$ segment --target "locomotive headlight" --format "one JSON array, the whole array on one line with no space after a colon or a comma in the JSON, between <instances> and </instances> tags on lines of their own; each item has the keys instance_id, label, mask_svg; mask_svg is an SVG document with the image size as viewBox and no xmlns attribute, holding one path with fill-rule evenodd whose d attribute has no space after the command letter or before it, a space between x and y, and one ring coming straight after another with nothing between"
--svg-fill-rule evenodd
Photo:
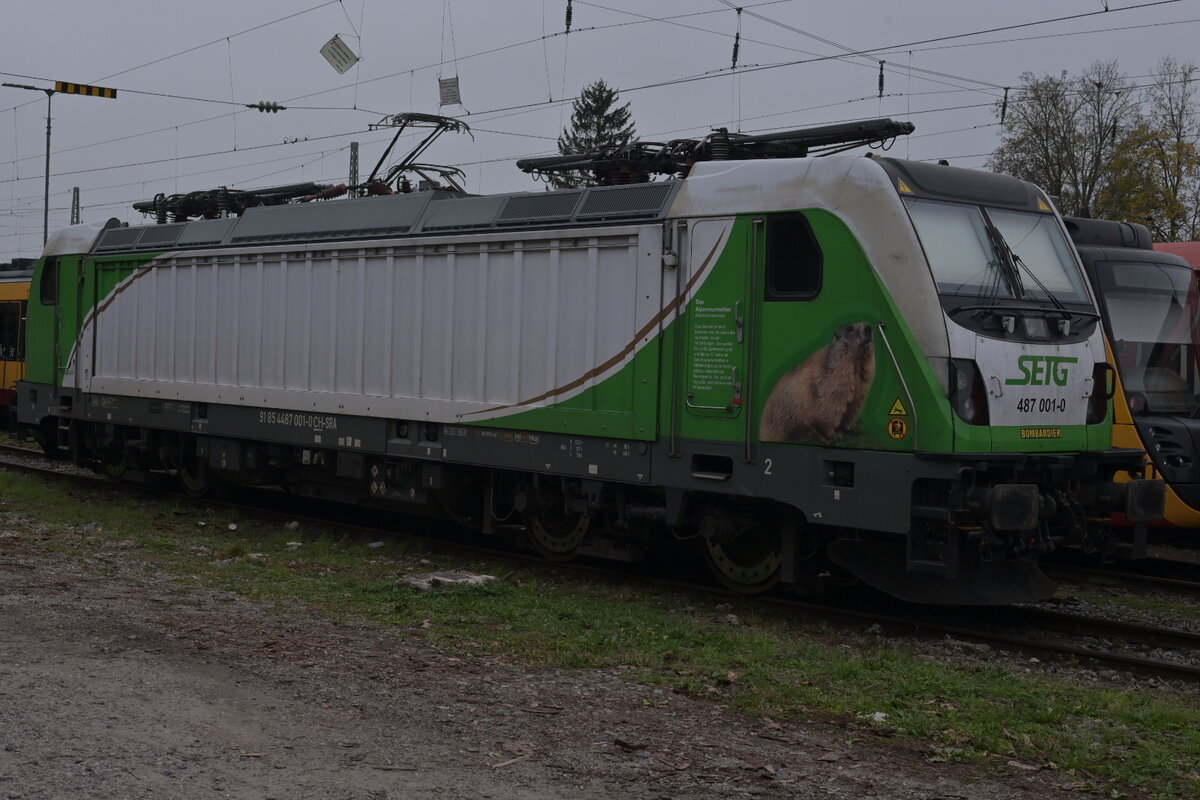
<instances>
[{"instance_id":1,"label":"locomotive headlight","mask_svg":"<svg viewBox=\"0 0 1200 800\"><path fill-rule=\"evenodd\" d=\"M981 375L975 362L969 359L950 359L950 401L957 415L966 422L973 425L989 425L989 416L986 389Z\"/></svg>"},{"instance_id":2,"label":"locomotive headlight","mask_svg":"<svg viewBox=\"0 0 1200 800\"><path fill-rule=\"evenodd\" d=\"M1146 413L1148 406L1148 402L1146 396L1139 392L1132 392L1127 395L1128 404L1131 415L1136 416Z\"/></svg>"}]
</instances>

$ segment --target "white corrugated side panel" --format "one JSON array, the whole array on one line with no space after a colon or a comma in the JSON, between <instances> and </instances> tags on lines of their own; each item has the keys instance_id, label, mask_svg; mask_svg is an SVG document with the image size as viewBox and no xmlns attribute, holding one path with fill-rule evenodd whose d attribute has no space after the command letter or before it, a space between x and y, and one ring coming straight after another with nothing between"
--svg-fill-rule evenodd
<instances>
[{"instance_id":1,"label":"white corrugated side panel","mask_svg":"<svg viewBox=\"0 0 1200 800\"><path fill-rule=\"evenodd\" d=\"M194 381L196 373L195 332L197 316L197 297L196 268L188 259L170 271L175 293L169 306L174 315L174 327L185 334L160 338L159 345L163 350L163 359L170 364L170 378L176 381Z\"/></svg>"},{"instance_id":2,"label":"white corrugated side panel","mask_svg":"<svg viewBox=\"0 0 1200 800\"><path fill-rule=\"evenodd\" d=\"M212 385L216 383L216 351L214 345L216 334L216 323L215 310L217 302L217 283L215 278L218 268L212 260L198 262L195 269L195 294L194 305L196 320L190 343L184 338L184 342L192 347L195 360L195 371L192 383L199 385ZM179 329L174 336L187 337L187 331ZM179 383L188 384L186 376L180 376ZM170 337L171 332L163 332Z\"/></svg>"},{"instance_id":3,"label":"white corrugated side panel","mask_svg":"<svg viewBox=\"0 0 1200 800\"><path fill-rule=\"evenodd\" d=\"M284 389L307 386L309 378L309 357L308 350L311 333L311 321L313 302L311 287L308 278L312 268L308 260L302 257L298 259L289 259L282 270L284 300L282 325L277 326L276 336L272 338L264 352L264 359L278 358L284 365L282 384Z\"/></svg>"},{"instance_id":4,"label":"white corrugated side panel","mask_svg":"<svg viewBox=\"0 0 1200 800\"><path fill-rule=\"evenodd\" d=\"M216 288L215 313L214 339L213 343L216 384L223 386L235 386L237 378L236 366L241 342L238 324L242 285L240 261L236 260L231 264L220 266L212 273Z\"/></svg>"},{"instance_id":5,"label":"white corrugated side panel","mask_svg":"<svg viewBox=\"0 0 1200 800\"><path fill-rule=\"evenodd\" d=\"M130 277L100 314L97 371L91 390L297 409L453 420L464 412L480 420L521 410L511 405L546 406L576 395L621 367L624 360L585 380L584 376L618 355L626 359L651 337L636 337L660 312L661 227L651 226L371 242L337 250L330 244L187 254L166 258Z\"/></svg>"},{"instance_id":6,"label":"white corrugated side panel","mask_svg":"<svg viewBox=\"0 0 1200 800\"><path fill-rule=\"evenodd\" d=\"M287 340L285 305L287 294L287 268L277 255L269 254L261 257L263 290L259 307L253 310L259 315L258 333L259 339L259 382L264 388L281 389L285 386L285 373L286 361L282 346Z\"/></svg>"},{"instance_id":7,"label":"white corrugated side panel","mask_svg":"<svg viewBox=\"0 0 1200 800\"><path fill-rule=\"evenodd\" d=\"M288 379L288 388L311 392L335 392L335 344L336 324L340 298L335 261L327 251L312 255L310 261L311 269L307 277L311 283L310 298L310 315L307 325L309 332L307 347L308 360L307 369L308 381Z\"/></svg>"},{"instance_id":8,"label":"white corrugated side panel","mask_svg":"<svg viewBox=\"0 0 1200 800\"><path fill-rule=\"evenodd\" d=\"M518 382L522 367L520 329L513 321L521 318L523 251L496 251L488 255L486 292L488 325L497 329L495 335L487 335L487 328L484 328L483 344L484 364L503 364L509 367L505 371L485 369L483 373L483 401L494 406L518 402Z\"/></svg>"},{"instance_id":9,"label":"white corrugated side panel","mask_svg":"<svg viewBox=\"0 0 1200 800\"><path fill-rule=\"evenodd\" d=\"M256 258L243 261L240 269L238 315L235 328L238 332L237 355L234 370L236 384L240 386L263 386L262 373L263 368L262 347L263 307L265 296L271 292L263 283L263 272L261 260Z\"/></svg>"}]
</instances>

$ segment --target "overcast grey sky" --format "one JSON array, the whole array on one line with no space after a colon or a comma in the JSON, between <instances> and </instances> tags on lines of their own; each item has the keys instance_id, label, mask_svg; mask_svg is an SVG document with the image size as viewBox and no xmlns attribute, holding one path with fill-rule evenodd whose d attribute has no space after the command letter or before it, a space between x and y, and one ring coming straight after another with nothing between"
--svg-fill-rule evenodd
<instances>
[{"instance_id":1,"label":"overcast grey sky","mask_svg":"<svg viewBox=\"0 0 1200 800\"><path fill-rule=\"evenodd\" d=\"M52 99L50 229L69 223L72 187L80 187L83 220L142 220L130 204L156 195L217 187L255 188L303 181L346 182L351 141L360 142L360 175L365 178L392 134L368 129L384 115L407 111L444 113L467 121L475 135L444 134L421 160L461 167L473 193L540 189L512 164L517 157L554 152L556 136L569 120L571 100L587 82L603 78L630 103L641 139L700 137L716 126L756 133L885 115L914 122L916 134L895 144L892 154L922 160L945 158L960 166L981 167L1000 139L993 104L1025 73L1078 73L1094 61L1113 58L1138 84L1165 54L1191 61L1200 24L1200 0L1149 3L1136 0L929 0L745 1L740 19L739 74L729 71L739 14L725 0L573 0L572 31L564 36L566 0L208 0L204 3L58 0L6 2L0 80L49 87L57 80L118 88L116 100L60 94ZM0 97L0 261L41 251L46 100L42 93L3 88ZM317 51L336 33L363 59L340 76ZM438 107L438 77L459 77L463 106ZM242 107L264 99L290 108L271 115ZM883 97L878 92L880 60L886 61ZM412 139L397 145L398 158Z\"/></svg>"}]
</instances>

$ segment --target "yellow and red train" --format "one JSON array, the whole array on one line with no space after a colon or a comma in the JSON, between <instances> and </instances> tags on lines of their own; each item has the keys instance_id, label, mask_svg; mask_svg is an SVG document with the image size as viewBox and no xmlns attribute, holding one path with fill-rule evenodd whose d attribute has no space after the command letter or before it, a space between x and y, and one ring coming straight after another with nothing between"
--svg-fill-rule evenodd
<instances>
[{"instance_id":1,"label":"yellow and red train","mask_svg":"<svg viewBox=\"0 0 1200 800\"><path fill-rule=\"evenodd\" d=\"M10 262L0 264L0 413L5 421L9 418L8 411L15 397L16 382L24 377L25 340L25 323L34 259L14 259Z\"/></svg>"}]
</instances>

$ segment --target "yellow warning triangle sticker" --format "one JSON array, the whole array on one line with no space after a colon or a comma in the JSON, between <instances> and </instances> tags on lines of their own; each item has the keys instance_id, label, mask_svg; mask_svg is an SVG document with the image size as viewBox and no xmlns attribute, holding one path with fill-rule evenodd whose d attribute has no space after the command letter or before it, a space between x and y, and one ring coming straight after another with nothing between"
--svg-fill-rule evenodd
<instances>
[{"instance_id":1,"label":"yellow warning triangle sticker","mask_svg":"<svg viewBox=\"0 0 1200 800\"><path fill-rule=\"evenodd\" d=\"M906 194L915 194L911 187L909 187L905 181L901 179L898 179L898 192Z\"/></svg>"},{"instance_id":2,"label":"yellow warning triangle sticker","mask_svg":"<svg viewBox=\"0 0 1200 800\"><path fill-rule=\"evenodd\" d=\"M890 415L899 416L907 416L908 414L900 398L897 398L893 404L889 412Z\"/></svg>"},{"instance_id":3,"label":"yellow warning triangle sticker","mask_svg":"<svg viewBox=\"0 0 1200 800\"><path fill-rule=\"evenodd\" d=\"M1048 212L1052 211L1051 207L1041 198L1039 197L1037 201L1039 210L1041 211Z\"/></svg>"}]
</instances>

